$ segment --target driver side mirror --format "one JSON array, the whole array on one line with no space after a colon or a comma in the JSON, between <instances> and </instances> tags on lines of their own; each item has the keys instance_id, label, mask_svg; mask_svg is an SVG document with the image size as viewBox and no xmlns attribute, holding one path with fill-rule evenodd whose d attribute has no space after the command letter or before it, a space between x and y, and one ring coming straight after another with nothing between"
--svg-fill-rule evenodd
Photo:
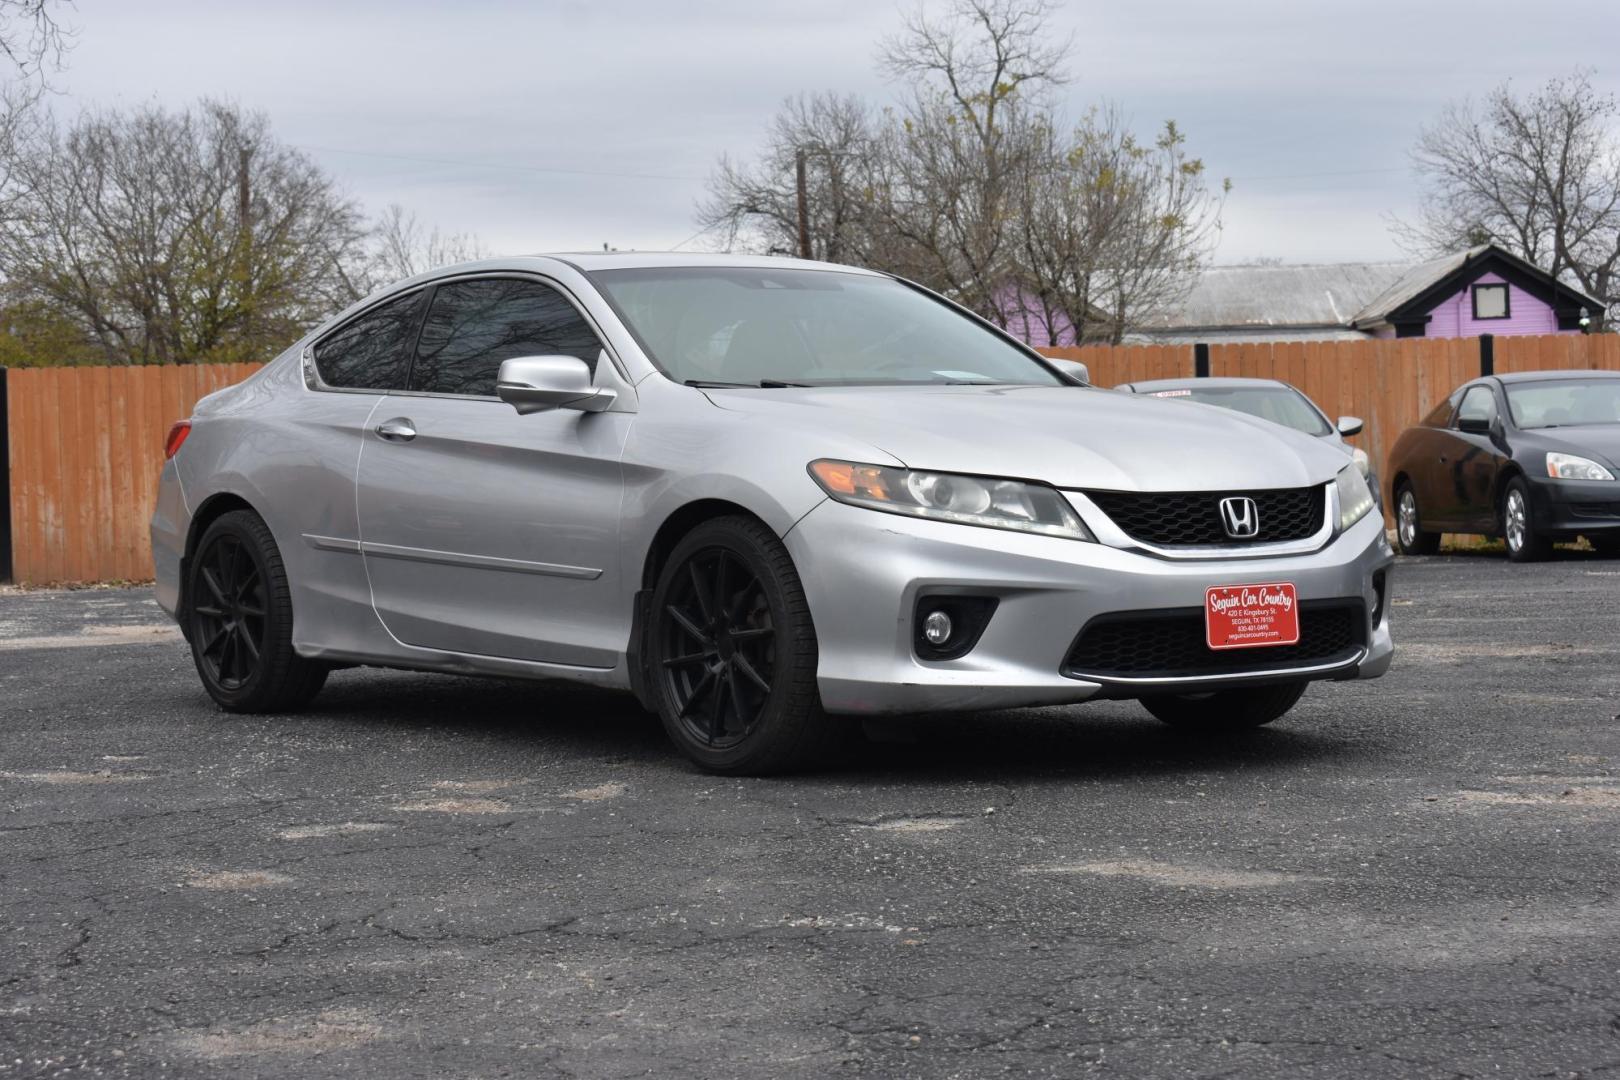
<instances>
[{"instance_id":1,"label":"driver side mirror","mask_svg":"<svg viewBox=\"0 0 1620 1080\"><path fill-rule=\"evenodd\" d=\"M615 391L594 386L590 366L579 357L564 355L513 357L501 363L497 377L496 394L520 414L529 414L556 408L564 408L587 412L601 412L610 407L616 399Z\"/></svg>"},{"instance_id":2,"label":"driver side mirror","mask_svg":"<svg viewBox=\"0 0 1620 1080\"><path fill-rule=\"evenodd\" d=\"M1340 416L1337 422L1337 431L1341 437L1352 437L1361 433L1364 429L1364 424L1361 418L1352 416Z\"/></svg>"},{"instance_id":3,"label":"driver side mirror","mask_svg":"<svg viewBox=\"0 0 1620 1080\"><path fill-rule=\"evenodd\" d=\"M1489 435L1492 429L1492 422L1488 417L1478 416L1459 416L1457 422L1458 430L1465 433Z\"/></svg>"},{"instance_id":4,"label":"driver side mirror","mask_svg":"<svg viewBox=\"0 0 1620 1080\"><path fill-rule=\"evenodd\" d=\"M1091 385L1088 365L1080 361L1055 357L1046 357L1047 361L1072 383L1076 385Z\"/></svg>"}]
</instances>

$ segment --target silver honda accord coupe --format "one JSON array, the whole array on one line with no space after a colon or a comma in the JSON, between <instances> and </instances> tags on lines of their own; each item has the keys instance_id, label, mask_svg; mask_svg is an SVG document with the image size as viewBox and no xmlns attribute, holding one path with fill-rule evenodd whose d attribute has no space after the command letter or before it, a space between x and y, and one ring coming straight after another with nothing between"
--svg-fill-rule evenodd
<instances>
[{"instance_id":1,"label":"silver honda accord coupe","mask_svg":"<svg viewBox=\"0 0 1620 1080\"><path fill-rule=\"evenodd\" d=\"M418 276L383 290L324 324L245 382L204 399L170 434L153 529L158 599L183 627L205 689L227 711L281 711L309 703L333 668L354 665L589 683L632 690L691 759L711 771L763 773L825 760L857 716L1137 699L1164 722L1208 731L1252 727L1284 715L1312 680L1377 678L1392 662L1387 602L1392 554L1361 471L1320 440L1224 410L1092 389L977 316L905 280L852 268L768 257L602 254L494 259Z\"/></svg>"}]
</instances>

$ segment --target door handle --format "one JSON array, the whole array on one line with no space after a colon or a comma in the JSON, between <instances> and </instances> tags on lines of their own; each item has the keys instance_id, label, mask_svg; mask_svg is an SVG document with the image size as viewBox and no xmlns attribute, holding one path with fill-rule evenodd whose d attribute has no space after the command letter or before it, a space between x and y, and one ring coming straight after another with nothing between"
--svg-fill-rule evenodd
<instances>
[{"instance_id":1,"label":"door handle","mask_svg":"<svg viewBox=\"0 0 1620 1080\"><path fill-rule=\"evenodd\" d=\"M375 429L377 436L390 441L407 442L415 438L417 433L410 418L397 417L381 422Z\"/></svg>"}]
</instances>

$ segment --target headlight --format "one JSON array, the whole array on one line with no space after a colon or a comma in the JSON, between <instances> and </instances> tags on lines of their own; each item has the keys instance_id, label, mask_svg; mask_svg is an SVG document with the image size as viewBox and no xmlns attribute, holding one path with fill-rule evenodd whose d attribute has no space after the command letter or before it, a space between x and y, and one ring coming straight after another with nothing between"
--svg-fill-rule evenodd
<instances>
[{"instance_id":1,"label":"headlight","mask_svg":"<svg viewBox=\"0 0 1620 1080\"><path fill-rule=\"evenodd\" d=\"M1341 533L1356 523L1373 508L1374 502L1371 491L1359 468L1352 464L1341 470L1336 477L1335 486L1340 510L1338 528Z\"/></svg>"},{"instance_id":2,"label":"headlight","mask_svg":"<svg viewBox=\"0 0 1620 1080\"><path fill-rule=\"evenodd\" d=\"M1546 455L1547 474L1551 477L1562 479L1591 480L1615 480L1613 474L1604 466L1588 458L1549 451Z\"/></svg>"},{"instance_id":3,"label":"headlight","mask_svg":"<svg viewBox=\"0 0 1620 1080\"><path fill-rule=\"evenodd\" d=\"M1368 454L1360 448L1352 448L1352 459L1364 478L1370 477L1370 460Z\"/></svg>"},{"instance_id":4,"label":"headlight","mask_svg":"<svg viewBox=\"0 0 1620 1080\"><path fill-rule=\"evenodd\" d=\"M1059 491L1043 485L1011 480L926 472L825 459L810 463L809 473L831 498L844 503L880 511L952 522L1090 541L1094 539Z\"/></svg>"}]
</instances>

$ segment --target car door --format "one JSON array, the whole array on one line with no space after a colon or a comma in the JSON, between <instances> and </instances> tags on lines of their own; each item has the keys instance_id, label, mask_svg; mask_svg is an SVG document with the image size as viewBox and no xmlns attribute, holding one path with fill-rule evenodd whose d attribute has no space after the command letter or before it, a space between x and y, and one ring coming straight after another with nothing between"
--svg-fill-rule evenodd
<instances>
[{"instance_id":1,"label":"car door","mask_svg":"<svg viewBox=\"0 0 1620 1080\"><path fill-rule=\"evenodd\" d=\"M499 363L515 356L574 354L593 366L610 363L592 326L561 291L534 278L480 277L441 283L434 288L415 354L407 392L388 396L374 413L358 469L360 534L376 612L393 636L406 644L443 651L593 667L612 667L623 647L626 622L617 555L621 484L620 457L634 413L626 410L590 414L562 408L523 416L494 396Z\"/></svg>"},{"instance_id":2,"label":"car door","mask_svg":"<svg viewBox=\"0 0 1620 1080\"><path fill-rule=\"evenodd\" d=\"M1497 442L1500 436L1500 412L1495 387L1483 382L1469 387L1460 403L1450 429L1450 448L1445 461L1449 503L1446 518L1457 527L1469 531L1490 531L1494 526L1494 491L1497 474L1502 458ZM1470 423L1483 426L1483 430L1463 430Z\"/></svg>"},{"instance_id":3,"label":"car door","mask_svg":"<svg viewBox=\"0 0 1620 1080\"><path fill-rule=\"evenodd\" d=\"M296 626L298 643L350 649L376 629L369 587L361 557L356 502L356 471L371 415L389 392L404 388L427 293L420 289L378 303L313 343L304 353L302 374L306 391L279 414L290 429L264 441L256 459L260 487L277 495L264 509L280 540L300 618Z\"/></svg>"}]
</instances>

